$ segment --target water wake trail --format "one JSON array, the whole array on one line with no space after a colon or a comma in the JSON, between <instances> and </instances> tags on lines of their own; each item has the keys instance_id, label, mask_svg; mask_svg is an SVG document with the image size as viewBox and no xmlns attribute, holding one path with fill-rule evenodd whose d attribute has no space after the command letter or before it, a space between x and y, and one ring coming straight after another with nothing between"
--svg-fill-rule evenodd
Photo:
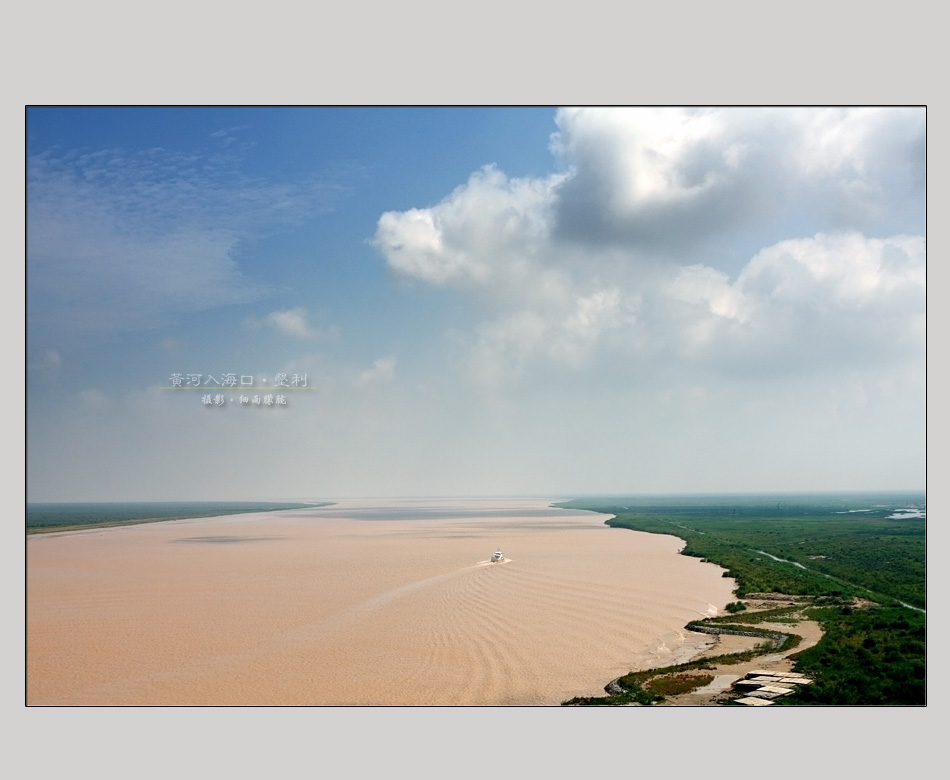
<instances>
[{"instance_id":1,"label":"water wake trail","mask_svg":"<svg viewBox=\"0 0 950 780\"><path fill-rule=\"evenodd\" d=\"M156 682L167 682L192 678L206 674L210 668L224 668L248 662L291 644L311 644L413 592L435 584L449 580L479 568L480 564L474 564L400 586L358 603L329 618L290 631L281 636L244 649L198 660L174 670L125 679L109 684L94 686L82 691L80 695L119 693L138 690Z\"/></svg>"},{"instance_id":2,"label":"water wake trail","mask_svg":"<svg viewBox=\"0 0 950 780\"><path fill-rule=\"evenodd\" d=\"M481 567L484 562L467 566L400 586L372 597L350 607L330 618L321 621L299 630L299 634L309 633L316 628L320 634L327 633L384 607L392 602L413 592L429 586L455 578L467 571L471 571Z\"/></svg>"}]
</instances>

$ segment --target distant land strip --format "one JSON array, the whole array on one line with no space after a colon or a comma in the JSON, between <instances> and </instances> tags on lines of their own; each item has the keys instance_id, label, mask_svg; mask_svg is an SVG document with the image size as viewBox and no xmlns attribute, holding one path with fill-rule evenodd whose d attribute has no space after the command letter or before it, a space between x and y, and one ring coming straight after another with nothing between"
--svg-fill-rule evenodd
<instances>
[{"instance_id":1,"label":"distant land strip","mask_svg":"<svg viewBox=\"0 0 950 780\"><path fill-rule=\"evenodd\" d=\"M26 534L50 533L121 526L186 519L195 519L240 514L281 511L330 506L335 502L144 502L78 503L37 503L27 504L26 521Z\"/></svg>"}]
</instances>

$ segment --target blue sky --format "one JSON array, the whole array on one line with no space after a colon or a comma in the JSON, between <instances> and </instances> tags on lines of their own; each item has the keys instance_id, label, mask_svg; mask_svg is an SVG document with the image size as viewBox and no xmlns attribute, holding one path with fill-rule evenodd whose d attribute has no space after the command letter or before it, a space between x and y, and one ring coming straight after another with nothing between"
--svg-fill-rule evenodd
<instances>
[{"instance_id":1,"label":"blue sky","mask_svg":"<svg viewBox=\"0 0 950 780\"><path fill-rule=\"evenodd\" d=\"M926 115L924 109L744 109L34 108L27 111L27 470L29 500L147 500L808 490L920 489L926 480L925 229ZM202 393L165 390L175 373L306 376L311 390L287 394L286 408L201 404Z\"/></svg>"}]
</instances>

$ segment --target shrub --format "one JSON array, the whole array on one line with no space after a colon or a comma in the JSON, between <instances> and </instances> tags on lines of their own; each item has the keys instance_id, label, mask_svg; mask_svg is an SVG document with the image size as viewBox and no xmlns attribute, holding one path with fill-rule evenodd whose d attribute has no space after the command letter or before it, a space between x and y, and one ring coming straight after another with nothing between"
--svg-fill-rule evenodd
<instances>
[{"instance_id":1,"label":"shrub","mask_svg":"<svg viewBox=\"0 0 950 780\"><path fill-rule=\"evenodd\" d=\"M714 680L714 676L709 674L697 675L679 674L654 678L647 683L646 688L651 692L664 696L669 696L687 693L709 684Z\"/></svg>"}]
</instances>

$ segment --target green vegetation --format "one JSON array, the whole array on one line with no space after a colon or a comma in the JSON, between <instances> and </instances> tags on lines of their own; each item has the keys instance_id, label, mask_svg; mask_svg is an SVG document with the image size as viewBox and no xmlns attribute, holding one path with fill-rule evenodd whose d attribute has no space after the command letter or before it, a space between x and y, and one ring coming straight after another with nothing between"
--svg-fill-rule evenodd
<instances>
[{"instance_id":1,"label":"green vegetation","mask_svg":"<svg viewBox=\"0 0 950 780\"><path fill-rule=\"evenodd\" d=\"M709 684L714 680L714 676L709 674L696 675L682 674L675 674L667 676L654 678L647 683L647 687L650 692L664 696L669 696L688 693Z\"/></svg>"},{"instance_id":2,"label":"green vegetation","mask_svg":"<svg viewBox=\"0 0 950 780\"><path fill-rule=\"evenodd\" d=\"M925 572L926 519L914 517L890 518L898 508L924 504L924 496L912 494L880 494L865 496L765 496L638 498L575 500L562 505L617 515L607 525L678 536L688 543L682 553L716 562L738 581L738 597L755 592L862 597L885 603L905 603L922 608L926 606Z\"/></svg>"},{"instance_id":3,"label":"green vegetation","mask_svg":"<svg viewBox=\"0 0 950 780\"><path fill-rule=\"evenodd\" d=\"M697 659L673 666L630 672L614 681L608 688L608 695L600 697L576 697L563 703L563 706L621 706L634 704L649 705L662 702L667 696L688 692L712 681L712 675L683 675L686 671L710 669L715 666L741 663L751 660L757 656L774 651L780 647L794 646L801 638L793 635L779 635L774 632L762 632L765 641L749 650ZM665 682L679 678L687 678L704 681L692 684L686 679L682 679L678 682Z\"/></svg>"},{"instance_id":4,"label":"green vegetation","mask_svg":"<svg viewBox=\"0 0 950 780\"><path fill-rule=\"evenodd\" d=\"M873 609L853 610L846 607L810 610L826 632L821 643L797 655L795 669L813 678L816 682L777 702L786 705L802 704L861 705L920 705L926 702L926 644L925 615L903 608L882 607Z\"/></svg>"},{"instance_id":5,"label":"green vegetation","mask_svg":"<svg viewBox=\"0 0 950 780\"><path fill-rule=\"evenodd\" d=\"M562 703L562 706L607 706L650 705L663 701L665 697L659 694L651 692L638 684L633 684L628 688L624 688L615 694L601 697L576 697Z\"/></svg>"},{"instance_id":6,"label":"green vegetation","mask_svg":"<svg viewBox=\"0 0 950 780\"><path fill-rule=\"evenodd\" d=\"M695 621L689 624L690 626L703 625L719 626L722 624L741 623L744 627L764 622L778 622L790 615L801 611L801 606L788 606L753 612L741 615L735 614L725 615L717 617L707 618L701 621ZM829 603L826 599L817 598L807 603Z\"/></svg>"},{"instance_id":7,"label":"green vegetation","mask_svg":"<svg viewBox=\"0 0 950 780\"><path fill-rule=\"evenodd\" d=\"M794 656L795 670L807 674L815 683L775 701L780 704L861 705L923 705L926 699L926 520L897 510L926 506L923 494L816 495L812 496L682 496L576 500L563 505L614 514L608 525L673 535L687 541L683 552L726 568L724 576L735 578L739 598L755 593L800 595L806 603L805 615L820 622L826 634L818 644ZM800 642L799 636L760 631L764 641L752 651L711 658L665 669L634 672L618 679L607 697L572 700L564 704L653 704L661 701L674 683L660 683L659 679L674 679L686 670L747 660L781 646L786 650ZM729 614L689 624L690 629L750 633L757 623L796 622L804 607L800 604L748 614L740 600L726 606Z\"/></svg>"}]
</instances>

